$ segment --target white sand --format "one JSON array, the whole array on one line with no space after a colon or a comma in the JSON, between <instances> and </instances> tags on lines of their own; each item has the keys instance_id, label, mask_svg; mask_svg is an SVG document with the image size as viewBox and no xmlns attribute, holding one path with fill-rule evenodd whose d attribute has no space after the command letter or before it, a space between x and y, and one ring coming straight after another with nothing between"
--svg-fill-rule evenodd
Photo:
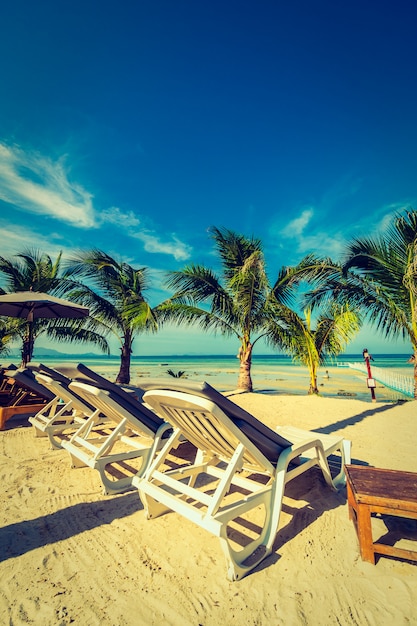
<instances>
[{"instance_id":1,"label":"white sand","mask_svg":"<svg viewBox=\"0 0 417 626\"><path fill-rule=\"evenodd\" d=\"M88 469L70 470L67 451L50 449L47 439L34 439L31 427L14 427L0 433L1 516L0 541L0 624L17 626L21 624L94 626L101 624L114 626L150 624L207 626L230 625L368 625L383 626L417 624L417 564L381 557L375 566L361 561L354 528L348 517L345 491L334 493L325 485L316 469L311 470L288 485L274 552L259 568L238 583L227 582L225 562L217 539L173 513L146 522L137 492L116 496L103 496L98 473ZM279 423L342 434L353 441L353 461L384 467L417 472L417 413L415 401L397 405L328 398L242 394L233 399L272 427Z\"/></svg>"}]
</instances>

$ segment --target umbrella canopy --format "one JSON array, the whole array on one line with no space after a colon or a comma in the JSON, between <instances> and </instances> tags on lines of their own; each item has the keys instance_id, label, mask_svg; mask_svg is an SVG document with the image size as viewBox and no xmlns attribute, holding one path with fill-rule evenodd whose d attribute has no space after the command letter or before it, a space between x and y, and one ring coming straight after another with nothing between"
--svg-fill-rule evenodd
<instances>
[{"instance_id":1,"label":"umbrella canopy","mask_svg":"<svg viewBox=\"0 0 417 626\"><path fill-rule=\"evenodd\" d=\"M60 318L82 318L88 316L89 312L88 308L66 300L58 298L46 293L30 291L10 293L0 296L0 316L4 316L25 319L27 320L27 336L23 344L22 357L22 365L24 366L32 359L34 338L33 335L33 320L43 318L47 319Z\"/></svg>"},{"instance_id":2,"label":"umbrella canopy","mask_svg":"<svg viewBox=\"0 0 417 626\"><path fill-rule=\"evenodd\" d=\"M39 318L80 318L88 316L89 312L88 308L63 299L58 298L46 293L27 291L11 293L0 296L0 315L5 316L25 319L29 321Z\"/></svg>"}]
</instances>

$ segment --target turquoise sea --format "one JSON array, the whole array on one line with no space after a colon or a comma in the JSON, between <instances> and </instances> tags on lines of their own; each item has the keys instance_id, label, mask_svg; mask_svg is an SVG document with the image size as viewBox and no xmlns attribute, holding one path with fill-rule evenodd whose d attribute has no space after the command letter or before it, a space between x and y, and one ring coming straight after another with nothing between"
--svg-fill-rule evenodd
<instances>
[{"instance_id":1,"label":"turquoise sea","mask_svg":"<svg viewBox=\"0 0 417 626\"><path fill-rule=\"evenodd\" d=\"M219 390L226 391L234 390L237 386L239 362L236 357L221 355L192 356L188 355L169 355L165 356L133 356L131 362L131 384L140 386L141 378L169 378L168 370L175 374L182 372L187 379L195 381L207 381ZM309 385L307 368L293 363L290 357L283 355L254 355L252 363L252 378L255 391L266 393L297 394L307 394ZM323 396L338 397L354 397L368 401L371 395L367 387L365 374L343 366L346 362L363 362L361 354L344 354L320 368L318 378L320 392ZM49 356L37 355L35 350L34 361L56 366L60 363L81 362L112 380L116 378L119 369L120 361L118 356L63 355ZM374 354L371 366L392 370L412 378L413 374L413 366L407 362L410 354ZM376 391L377 400L392 401L406 397L378 383Z\"/></svg>"}]
</instances>

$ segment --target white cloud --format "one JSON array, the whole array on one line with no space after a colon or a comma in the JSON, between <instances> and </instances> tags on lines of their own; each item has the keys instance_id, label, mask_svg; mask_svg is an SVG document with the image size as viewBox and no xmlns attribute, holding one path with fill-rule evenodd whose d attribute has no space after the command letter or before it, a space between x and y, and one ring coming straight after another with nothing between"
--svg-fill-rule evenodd
<instances>
[{"instance_id":1,"label":"white cloud","mask_svg":"<svg viewBox=\"0 0 417 626\"><path fill-rule=\"evenodd\" d=\"M291 262L296 262L293 258L294 254L303 256L310 253L338 258L342 253L345 247L346 242L346 238L344 234L340 232L324 232L315 228L313 219L315 215L315 211L314 207L310 206L303 209L299 215L288 223L284 228L275 231L275 238L278 233L283 239L291 240ZM279 244L282 249L287 249L287 244L282 241Z\"/></svg>"},{"instance_id":2,"label":"white cloud","mask_svg":"<svg viewBox=\"0 0 417 626\"><path fill-rule=\"evenodd\" d=\"M143 242L145 252L170 255L180 261L188 259L191 253L191 247L184 243L176 236L172 235L165 241L148 229L139 229L142 220L132 211L126 211L114 206L97 213L93 206L93 195L69 179L64 156L55 162L37 153L26 151L17 146L10 146L0 142L0 199L12 205L17 209L42 216L46 216L82 229L97 228L106 224L115 225L129 236ZM13 249L22 249L18 239L12 237L9 241ZM28 236L29 242L25 247L31 246L36 238L36 246L39 247L39 237ZM22 239L26 240L26 232Z\"/></svg>"},{"instance_id":3,"label":"white cloud","mask_svg":"<svg viewBox=\"0 0 417 626\"><path fill-rule=\"evenodd\" d=\"M148 231L136 232L133 236L143 242L145 251L152 253L156 253L172 255L177 261L187 260L191 254L192 248L178 239L175 235L172 235L172 240L164 242L160 240L161 239Z\"/></svg>"},{"instance_id":4,"label":"white cloud","mask_svg":"<svg viewBox=\"0 0 417 626\"><path fill-rule=\"evenodd\" d=\"M52 257L56 257L60 251L64 251L67 247L60 237L50 232L46 234L36 232L32 229L17 225L11 226L0 222L1 256L8 258L29 249L36 249L46 253Z\"/></svg>"},{"instance_id":5,"label":"white cloud","mask_svg":"<svg viewBox=\"0 0 417 626\"><path fill-rule=\"evenodd\" d=\"M132 211L124 212L118 207L112 207L103 211L100 216L102 223L114 224L125 230L130 229L127 232L130 237L137 239L143 242L145 251L149 253L154 253L165 254L173 256L176 260L181 261L188 259L190 257L192 248L178 239L177 235L171 235L171 241L163 241L157 236L147 229L138 230L133 230L141 224L141 221Z\"/></svg>"},{"instance_id":6,"label":"white cloud","mask_svg":"<svg viewBox=\"0 0 417 626\"><path fill-rule=\"evenodd\" d=\"M110 223L118 225L121 229L127 228L136 227L140 225L140 220L132 211L124 212L118 207L111 207L101 212L101 219L103 223Z\"/></svg>"},{"instance_id":7,"label":"white cloud","mask_svg":"<svg viewBox=\"0 0 417 626\"><path fill-rule=\"evenodd\" d=\"M0 199L25 211L42 215L47 215L68 223L85 228L95 226L95 219L92 201L92 195L80 186L69 181L63 158L55 162L35 152L26 152L17 146L9 146L0 142Z\"/></svg>"},{"instance_id":8,"label":"white cloud","mask_svg":"<svg viewBox=\"0 0 417 626\"><path fill-rule=\"evenodd\" d=\"M305 228L311 220L314 214L313 208L310 207L303 210L300 216L296 218L289 222L285 228L280 231L281 235L288 238L296 238L301 236Z\"/></svg>"},{"instance_id":9,"label":"white cloud","mask_svg":"<svg viewBox=\"0 0 417 626\"><path fill-rule=\"evenodd\" d=\"M340 233L335 233L331 234L322 232L317 232L317 233L305 236L300 236L297 240L297 252L303 254L314 253L323 256L328 256L334 259L339 258L344 251L346 246L346 239L344 235Z\"/></svg>"},{"instance_id":10,"label":"white cloud","mask_svg":"<svg viewBox=\"0 0 417 626\"><path fill-rule=\"evenodd\" d=\"M411 204L402 202L398 202L396 203L392 203L388 205L383 206L378 213L382 214L379 225L375 225L376 230L380 232L384 232L387 228L391 226L395 217L399 215L403 215L406 211L411 209Z\"/></svg>"}]
</instances>

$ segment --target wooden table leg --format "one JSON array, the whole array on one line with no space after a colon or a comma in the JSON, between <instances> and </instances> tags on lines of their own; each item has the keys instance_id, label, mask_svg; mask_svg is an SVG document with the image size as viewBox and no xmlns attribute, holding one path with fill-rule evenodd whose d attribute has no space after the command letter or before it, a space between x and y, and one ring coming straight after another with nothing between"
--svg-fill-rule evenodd
<instances>
[{"instance_id":1,"label":"wooden table leg","mask_svg":"<svg viewBox=\"0 0 417 626\"><path fill-rule=\"evenodd\" d=\"M372 536L371 515L370 507L367 505L358 503L356 511L357 513L357 528L360 550L362 560L375 564L375 555Z\"/></svg>"},{"instance_id":2,"label":"wooden table leg","mask_svg":"<svg viewBox=\"0 0 417 626\"><path fill-rule=\"evenodd\" d=\"M355 521L354 522L356 526L356 503L353 494L351 486L349 481L347 481L347 491L348 511L349 519L353 521Z\"/></svg>"}]
</instances>

